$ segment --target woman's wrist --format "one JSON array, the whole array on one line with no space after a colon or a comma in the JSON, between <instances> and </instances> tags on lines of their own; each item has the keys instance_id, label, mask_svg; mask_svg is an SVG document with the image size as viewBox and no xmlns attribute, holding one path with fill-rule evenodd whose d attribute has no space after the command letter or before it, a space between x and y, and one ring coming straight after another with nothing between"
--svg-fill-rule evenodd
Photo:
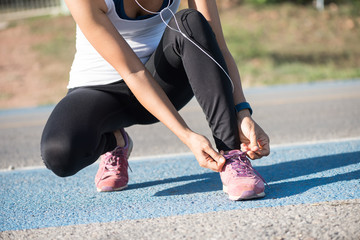
<instances>
[{"instance_id":1,"label":"woman's wrist","mask_svg":"<svg viewBox=\"0 0 360 240\"><path fill-rule=\"evenodd\" d=\"M187 127L176 133L175 133L180 140L186 145L189 146L189 141L191 137L192 137L194 133L191 129Z\"/></svg>"},{"instance_id":2,"label":"woman's wrist","mask_svg":"<svg viewBox=\"0 0 360 240\"><path fill-rule=\"evenodd\" d=\"M238 113L242 111L247 110L249 111L250 115L252 115L252 111L253 112L251 107L249 103L247 102L242 102L237 104L236 103L235 108Z\"/></svg>"},{"instance_id":3,"label":"woman's wrist","mask_svg":"<svg viewBox=\"0 0 360 240\"><path fill-rule=\"evenodd\" d=\"M241 111L237 113L237 116L238 120L241 120L245 118L246 117L252 118L251 117L251 115L249 110L248 109L245 109L241 110Z\"/></svg>"}]
</instances>

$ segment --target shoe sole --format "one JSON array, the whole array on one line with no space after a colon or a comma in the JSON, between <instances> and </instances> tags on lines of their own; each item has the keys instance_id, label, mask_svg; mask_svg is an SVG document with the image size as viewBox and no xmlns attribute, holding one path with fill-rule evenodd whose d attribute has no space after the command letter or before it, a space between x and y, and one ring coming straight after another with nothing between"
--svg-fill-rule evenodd
<instances>
[{"instance_id":1,"label":"shoe sole","mask_svg":"<svg viewBox=\"0 0 360 240\"><path fill-rule=\"evenodd\" d=\"M236 201L243 200L248 200L252 199L261 198L265 196L265 192L262 192L258 194L254 194L249 196L243 197L241 196L243 195L237 196L231 195L228 193L228 189L227 186L223 185L223 191L228 194L230 200Z\"/></svg>"},{"instance_id":2,"label":"shoe sole","mask_svg":"<svg viewBox=\"0 0 360 240\"><path fill-rule=\"evenodd\" d=\"M124 189L128 187L128 185L123 186L118 188L107 187L97 188L97 191L100 192L108 192L119 191Z\"/></svg>"}]
</instances>

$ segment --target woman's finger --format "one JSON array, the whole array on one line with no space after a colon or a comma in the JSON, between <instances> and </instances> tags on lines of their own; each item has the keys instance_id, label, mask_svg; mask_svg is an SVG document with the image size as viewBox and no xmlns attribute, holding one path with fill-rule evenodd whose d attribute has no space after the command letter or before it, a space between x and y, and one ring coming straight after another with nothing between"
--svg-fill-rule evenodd
<instances>
[{"instance_id":1,"label":"woman's finger","mask_svg":"<svg viewBox=\"0 0 360 240\"><path fill-rule=\"evenodd\" d=\"M209 147L204 150L205 155L206 155L205 159L206 165L205 167L218 172L222 170L223 166L225 163L225 158L220 154L210 147Z\"/></svg>"},{"instance_id":2,"label":"woman's finger","mask_svg":"<svg viewBox=\"0 0 360 240\"><path fill-rule=\"evenodd\" d=\"M208 147L207 152L209 155L217 165L217 170L220 171L221 171L222 168L225 163L226 160L225 160L224 156L219 153L212 148L209 148Z\"/></svg>"},{"instance_id":3,"label":"woman's finger","mask_svg":"<svg viewBox=\"0 0 360 240\"><path fill-rule=\"evenodd\" d=\"M249 158L253 160L261 158L261 156L260 156L256 153L252 151L247 151L246 153Z\"/></svg>"}]
</instances>

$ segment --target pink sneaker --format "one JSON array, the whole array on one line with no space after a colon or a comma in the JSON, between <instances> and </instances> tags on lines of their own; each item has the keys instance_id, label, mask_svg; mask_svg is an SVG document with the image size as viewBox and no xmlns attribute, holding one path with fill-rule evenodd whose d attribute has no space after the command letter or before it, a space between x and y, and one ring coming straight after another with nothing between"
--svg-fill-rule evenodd
<instances>
[{"instance_id":1,"label":"pink sneaker","mask_svg":"<svg viewBox=\"0 0 360 240\"><path fill-rule=\"evenodd\" d=\"M98 192L105 192L122 190L128 186L128 159L130 154L132 150L133 145L132 141L126 132L122 129L120 129L125 141L125 147L116 147L113 151L105 153L101 156L101 160L98 171L95 177L95 182Z\"/></svg>"},{"instance_id":2,"label":"pink sneaker","mask_svg":"<svg viewBox=\"0 0 360 240\"><path fill-rule=\"evenodd\" d=\"M228 153L224 155L226 162L220 174L221 179L223 184L223 191L229 194L229 199L236 201L239 200L244 200L258 198L265 196L264 189L264 181L262 177L256 171L252 166L249 160L246 156L246 152L242 152L239 150L233 150Z\"/></svg>"}]
</instances>

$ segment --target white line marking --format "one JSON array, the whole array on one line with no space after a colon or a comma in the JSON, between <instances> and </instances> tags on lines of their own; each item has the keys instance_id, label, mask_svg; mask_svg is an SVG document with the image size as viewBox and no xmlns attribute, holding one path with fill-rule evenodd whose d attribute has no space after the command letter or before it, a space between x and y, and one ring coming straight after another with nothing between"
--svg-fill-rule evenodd
<instances>
[{"instance_id":1,"label":"white line marking","mask_svg":"<svg viewBox=\"0 0 360 240\"><path fill-rule=\"evenodd\" d=\"M352 137L348 138L343 138L337 139L323 140L307 141L298 143L282 144L271 145L271 149L281 148L288 147L293 147L304 146L320 144L335 143L337 142L340 143L354 141L360 141L360 137Z\"/></svg>"},{"instance_id":2,"label":"white line marking","mask_svg":"<svg viewBox=\"0 0 360 240\"><path fill-rule=\"evenodd\" d=\"M319 144L336 143L341 143L353 141L360 141L360 137L352 137L354 138L349 138L333 139L329 140L309 141L299 143L283 144L271 145L271 150L275 150L278 148L284 148L293 147L306 146ZM129 162L147 161L158 160L168 159L175 158L179 158L183 157L185 158L194 157L194 155L190 152L184 152L182 153L165 154L161 155L154 155L144 156L130 157ZM0 169L0 173L3 172L19 171L26 170L30 170L45 169L45 166L26 166L28 167L23 167L12 169L14 170L4 169Z\"/></svg>"}]
</instances>

